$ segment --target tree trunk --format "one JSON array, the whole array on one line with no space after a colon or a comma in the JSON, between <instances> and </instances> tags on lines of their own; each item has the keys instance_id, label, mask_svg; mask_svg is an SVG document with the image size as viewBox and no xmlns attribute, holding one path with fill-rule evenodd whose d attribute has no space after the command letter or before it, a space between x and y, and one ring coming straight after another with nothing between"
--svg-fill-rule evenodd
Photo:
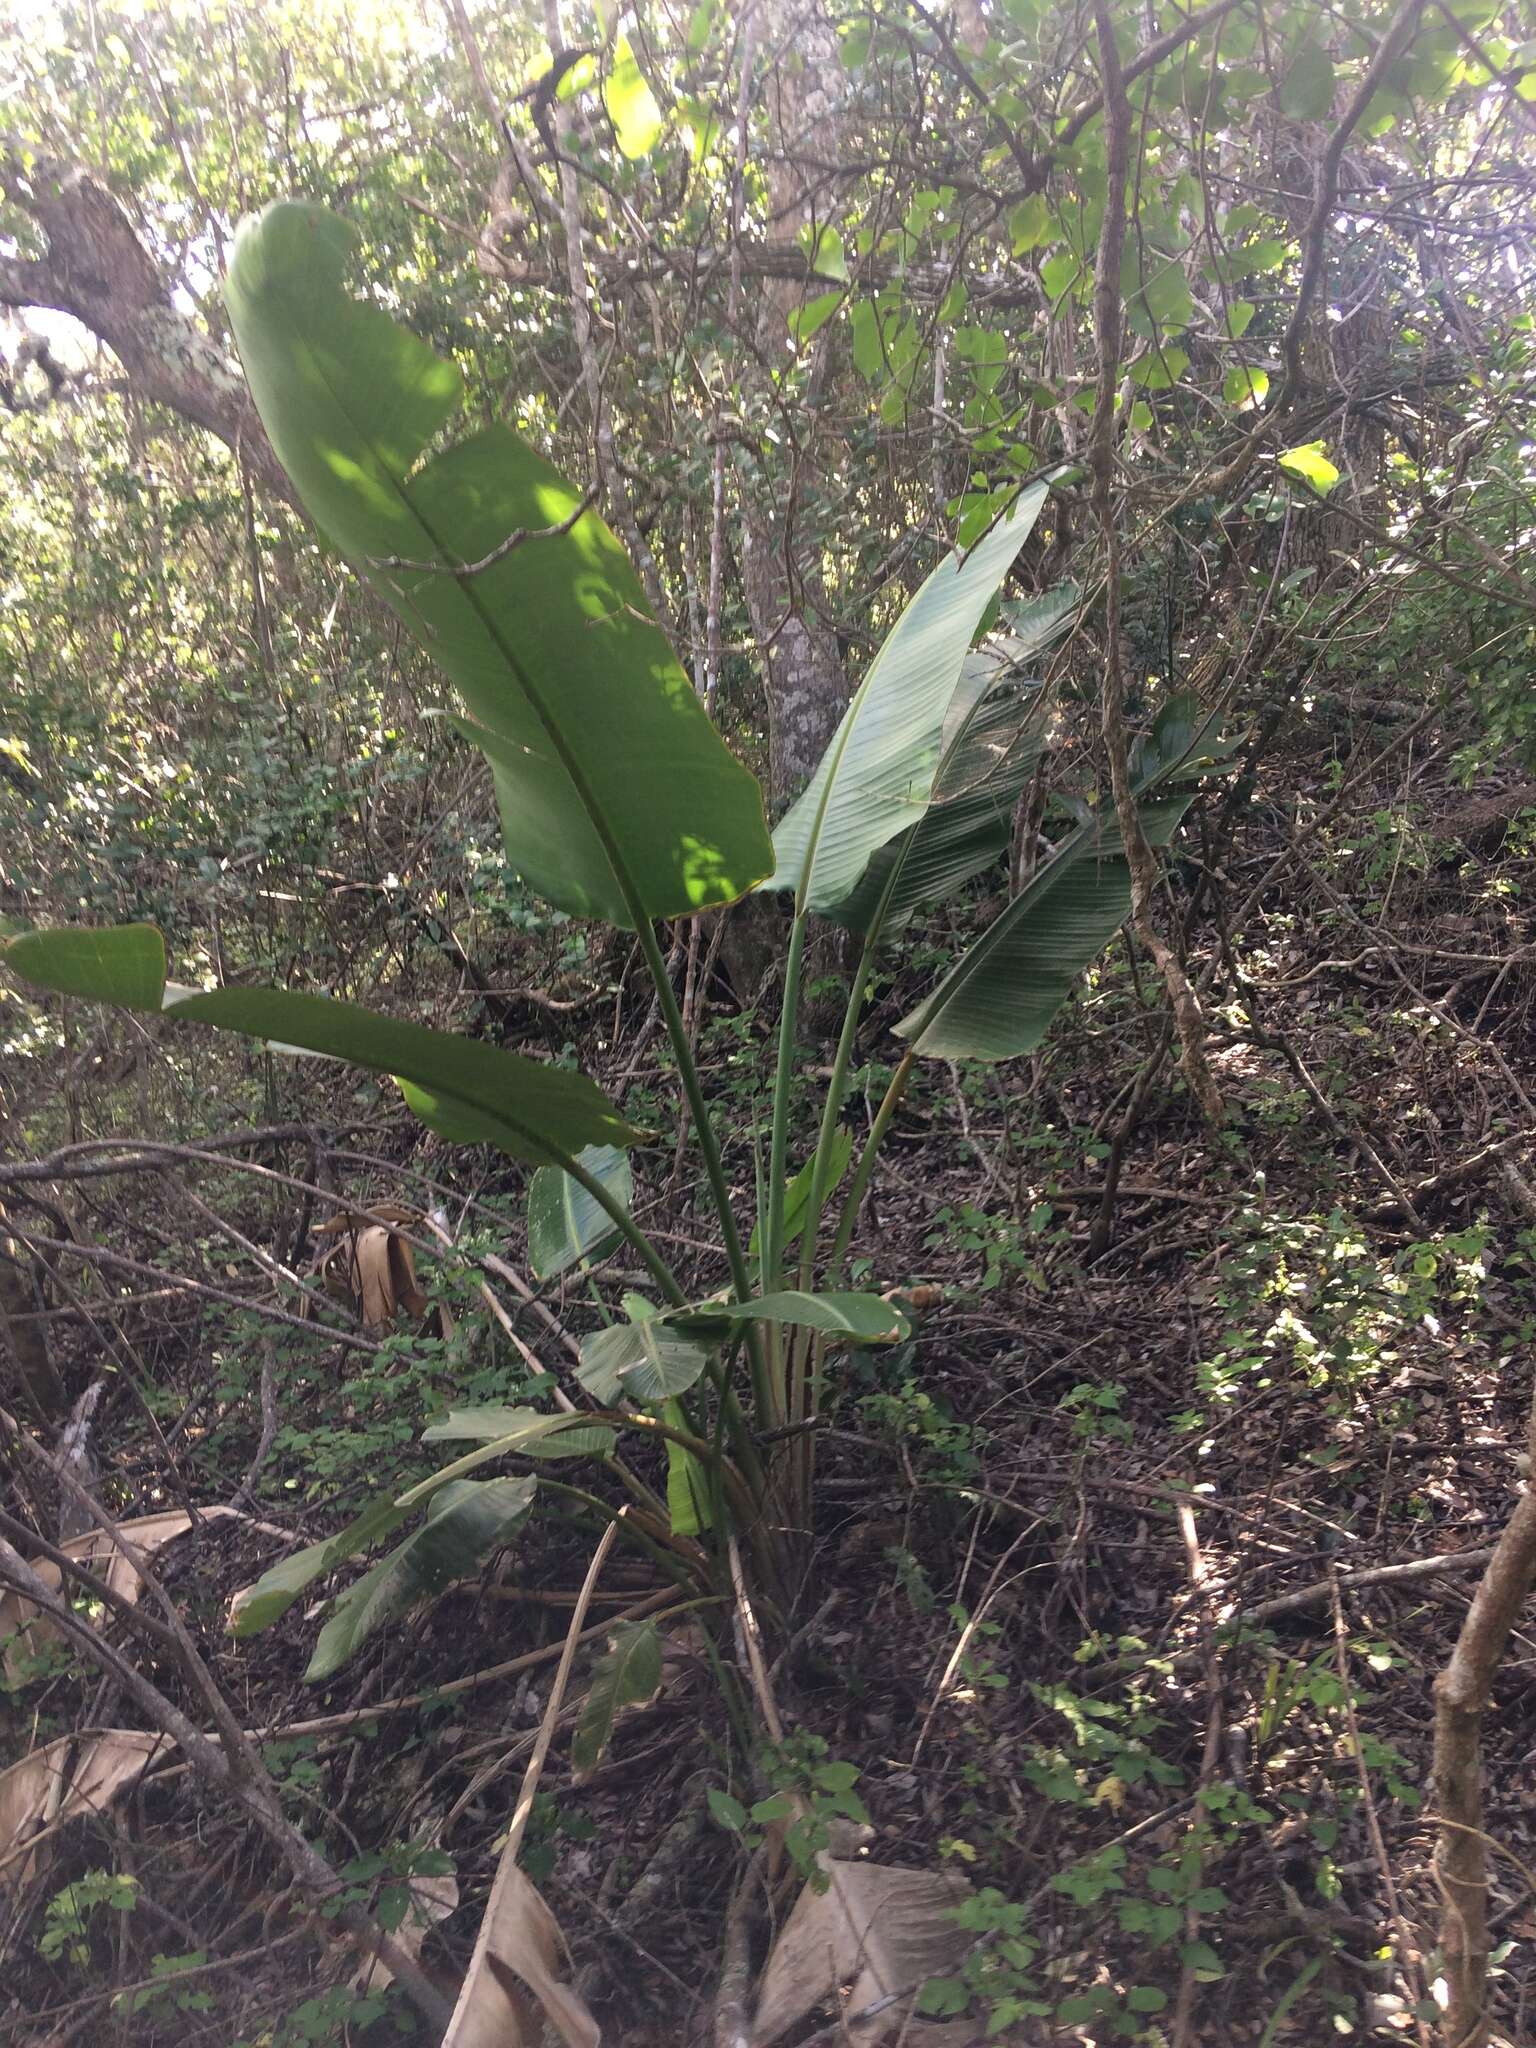
<instances>
[{"instance_id":1,"label":"tree trunk","mask_svg":"<svg viewBox=\"0 0 1536 2048\"><path fill-rule=\"evenodd\" d=\"M165 405L222 440L267 488L293 504L293 490L263 431L239 369L219 342L174 303L171 287L114 194L87 170L36 157L25 168L13 158L0 161L0 191L40 229L49 251L45 259L0 258L0 305L51 310L71 315L116 356L137 399Z\"/></svg>"}]
</instances>

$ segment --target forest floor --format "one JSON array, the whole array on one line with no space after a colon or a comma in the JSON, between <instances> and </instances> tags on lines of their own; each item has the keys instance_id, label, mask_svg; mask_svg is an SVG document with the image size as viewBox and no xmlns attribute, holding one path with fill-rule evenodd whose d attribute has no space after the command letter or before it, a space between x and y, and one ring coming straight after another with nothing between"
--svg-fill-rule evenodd
<instances>
[{"instance_id":1,"label":"forest floor","mask_svg":"<svg viewBox=\"0 0 1536 2048\"><path fill-rule=\"evenodd\" d=\"M952 1870L982 1891L977 1953L992 1953L985 2003L967 2020L907 2021L906 2042L1000 2038L1020 2042L1308 2043L1421 2038L1439 1916L1428 1783L1432 1688L1520 1482L1536 1320L1536 1193L1499 1157L1455 1177L1482 1148L1536 1125L1524 1093L1536 983L1521 953L1536 859L1517 834L1471 870L1429 827L1413 850L1356 848L1274 882L1228 957L1246 996L1209 1020L1229 1123L1205 1130L1176 1086L1154 1094L1117 1162L1110 1153L1136 1063L1162 1028L1148 973L1124 962L1090 987L1040 1059L976 1081L935 1068L902 1113L858 1237L874 1283L937 1289L908 1346L848 1356L818 1455L815 1517L794 1612L767 1615L772 1689L792 1744L855 1768L875 1862ZM228 1604L281 1550L261 1525L210 1519L159 1553L165 1580L306 1831L352 1848L359 1897L375 1896L401 1843L431 1841L453 1857L460 1904L429 1935L423 1961L450 1991L466 1960L589 1549L577 1526L546 1518L512 1564L450 1594L317 1688L301 1679L317 1626L307 1602L249 1641L229 1635ZM347 2005L352 1960L294 1902L264 1846L174 1768L147 1777L125 1806L61 1834L7 1901L0 2037L11 2042L252 2042L396 2038ZM607 2039L639 2046L708 2039L722 1930L743 1860L710 1792L751 1797L696 1623L668 1622L666 1679L655 1701L624 1716L597 1770L574 1783L558 1738L522 1859L553 1907ZM416 1428L439 1358L412 1348L361 1384L342 1353L276 1395L285 1425L256 1479L250 1512L309 1541L352 1512ZM207 1319L146 1306L121 1327L155 1335L154 1378L177 1389L170 1464L129 1396L113 1393L110 1459L120 1512L229 1499L258 1431L253 1367L210 1357ZM1518 1634L1498 1683L1486 1741L1497 2025L1512 2044L1536 2039L1536 1638ZM136 1724L133 1705L59 1655L7 1689L14 1752L73 1727ZM349 1199L392 1200L448 1157L398 1118L376 1118ZM140 1877L133 1911L88 1913L78 1945L39 1949L46 1903L110 1858ZM617 1555L602 1580L600 1618L644 1604L658 1582ZM175 1195L149 1179L119 1242L171 1237ZM221 1200L233 1222L292 1230L299 1197L260 1212L247 1184ZM1257 826L1223 868L1237 895L1279 855ZM89 1376L90 1332L62 1324L70 1384ZM1109 1245L1090 1255L1106 1174L1120 1172ZM691 1234L687 1196L675 1182L655 1197L682 1242ZM784 2039L844 2039L822 2010ZM743 1034L719 1043L716 1082L729 1088ZM779 1921L798 1887L789 1875L757 1907ZM1371 1582L1368 1573L1450 1554L1438 1569ZM371 1443L360 1469L335 1460L350 1429ZM155 1955L202 1958L183 1979L158 1977ZM557 1320L585 1307L577 1287L546 1298ZM169 1659L156 1679L198 1713ZM665 1152L641 1162L642 1185L666 1180Z\"/></svg>"}]
</instances>

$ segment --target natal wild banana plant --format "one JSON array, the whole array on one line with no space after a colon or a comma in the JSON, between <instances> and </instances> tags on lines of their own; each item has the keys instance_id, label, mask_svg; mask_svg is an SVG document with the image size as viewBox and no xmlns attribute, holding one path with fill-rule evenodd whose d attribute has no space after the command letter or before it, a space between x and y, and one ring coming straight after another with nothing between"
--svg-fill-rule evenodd
<instances>
[{"instance_id":1,"label":"natal wild banana plant","mask_svg":"<svg viewBox=\"0 0 1536 2048\"><path fill-rule=\"evenodd\" d=\"M1073 983L1126 917L1130 882L1112 815L1075 801L1075 823L1023 889L896 1029L906 1046L858 1159L840 1114L874 962L918 910L952 895L1006 854L1013 811L1044 747L1044 697L1028 666L1070 617L1076 594L1067 588L1008 613L1008 629L973 645L1047 494L1036 482L967 554L940 563L897 621L859 687L810 785L770 836L756 779L728 753L656 622L619 542L576 490L503 424L445 438L462 400L458 371L345 284L351 231L316 206L280 202L243 227L228 276L227 303L253 397L275 450L319 528L448 674L462 709L455 722L492 764L509 864L551 905L634 932L654 983L719 1231L723 1284L707 1301L690 1296L632 1212L628 1150L642 1135L592 1081L566 1069L312 994L237 986L200 991L168 984L165 945L153 927L26 932L4 945L6 964L35 986L230 1028L393 1076L413 1112L451 1141L490 1144L529 1166L529 1257L542 1277L626 1243L650 1280L582 1349L583 1408L455 1410L426 1435L469 1447L435 1476L269 1571L240 1610L242 1633L265 1627L323 1573L402 1530L412 1531L334 1603L310 1672L326 1676L380 1623L473 1568L517 1529L544 1479L467 1475L503 1460L593 1459L629 1500L624 1527L673 1575L694 1583L717 1570L726 1535L739 1534L771 1586L788 1580L796 1531L809 1527L814 1433L829 1355L905 1333L902 1313L883 1296L844 1288L852 1232L877 1151L916 1059L1000 1061L1035 1048ZM720 909L758 888L792 899L768 1152L753 1228L743 1229L655 923ZM791 1162L796 1026L807 931L818 916L855 933L861 947L812 1154ZM1167 706L1133 766L1148 838L1165 845L1214 758L1189 704ZM666 1446L665 1498L622 1458L622 1445L647 1437ZM598 1515L617 1515L619 1499L562 1485ZM650 1668L654 1644L621 1644L628 1666Z\"/></svg>"}]
</instances>

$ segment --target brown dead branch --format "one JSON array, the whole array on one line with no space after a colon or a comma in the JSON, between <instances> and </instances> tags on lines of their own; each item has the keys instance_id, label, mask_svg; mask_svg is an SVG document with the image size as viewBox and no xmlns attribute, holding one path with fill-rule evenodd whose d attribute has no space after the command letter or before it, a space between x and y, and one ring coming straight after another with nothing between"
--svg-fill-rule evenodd
<instances>
[{"instance_id":1,"label":"brown dead branch","mask_svg":"<svg viewBox=\"0 0 1536 2048\"><path fill-rule=\"evenodd\" d=\"M1483 2048L1490 2034L1486 1998L1489 1955L1487 1839L1484 1830L1482 1771L1482 1728L1497 1670L1512 1630L1536 1580L1536 1492L1528 1483L1490 1556L1450 1658L1434 1685L1435 1718L1432 1773L1440 1825L1434 1870L1443 1902L1440 1936L1448 1994L1442 2029L1447 2048ZM1536 1403L1534 1399L1527 1448L1536 1453Z\"/></svg>"}]
</instances>

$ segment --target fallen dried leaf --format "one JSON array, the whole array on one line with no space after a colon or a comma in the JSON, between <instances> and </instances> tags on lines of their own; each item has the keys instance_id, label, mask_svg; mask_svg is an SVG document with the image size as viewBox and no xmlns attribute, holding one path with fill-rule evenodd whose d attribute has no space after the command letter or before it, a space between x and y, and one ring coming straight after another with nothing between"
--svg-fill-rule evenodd
<instances>
[{"instance_id":1,"label":"fallen dried leaf","mask_svg":"<svg viewBox=\"0 0 1536 2048\"><path fill-rule=\"evenodd\" d=\"M354 1304L368 1330L384 1330L394 1321L399 1310L419 1318L430 1306L418 1282L411 1247L392 1225L421 1223L420 1213L384 1204L373 1221L341 1215L321 1227L321 1234L336 1238L318 1262L321 1280L333 1298Z\"/></svg>"},{"instance_id":2,"label":"fallen dried leaf","mask_svg":"<svg viewBox=\"0 0 1536 2048\"><path fill-rule=\"evenodd\" d=\"M171 1742L168 1736L133 1730L105 1730L92 1737L62 1737L0 1773L0 1889L24 1887L42 1866L43 1845L28 1846L42 1827L56 1827L109 1806Z\"/></svg>"},{"instance_id":3,"label":"fallen dried leaf","mask_svg":"<svg viewBox=\"0 0 1536 2048\"><path fill-rule=\"evenodd\" d=\"M513 1862L503 1858L442 2048L536 2048L541 2031L520 1986L527 1986L567 2048L599 2048L600 2031L583 1999L558 1975L564 1964L564 1942L554 1915L532 1883Z\"/></svg>"},{"instance_id":4,"label":"fallen dried leaf","mask_svg":"<svg viewBox=\"0 0 1536 2048\"><path fill-rule=\"evenodd\" d=\"M806 1885L778 1937L763 1973L752 2036L753 2048L767 2048L820 2004L836 1998L842 2011L855 2015L888 1995L914 1989L924 1978L951 1974L969 1947L973 1937L956 1923L953 1911L971 1891L968 1883L957 1875L822 1858L830 1882L824 1893ZM845 2028L850 2042L873 2044L908 2021L907 1999L900 1999L865 2022L850 2020Z\"/></svg>"},{"instance_id":5,"label":"fallen dried leaf","mask_svg":"<svg viewBox=\"0 0 1536 2048\"><path fill-rule=\"evenodd\" d=\"M129 1604L136 1604L142 1586L136 1569L104 1530L94 1529L62 1541L56 1547L91 1571ZM0 1639L13 1636L21 1638L6 1645L3 1658L6 1675L14 1674L19 1654L34 1653L42 1642L62 1636L56 1624L40 1614L34 1604L21 1594L11 1590L0 1597ZM129 1520L116 1525L123 1538L147 1558L192 1527L191 1515L179 1508ZM63 1573L50 1559L35 1561L32 1569L52 1591L61 1591ZM213 1505L198 1510L205 1519L244 1518L231 1506Z\"/></svg>"},{"instance_id":6,"label":"fallen dried leaf","mask_svg":"<svg viewBox=\"0 0 1536 2048\"><path fill-rule=\"evenodd\" d=\"M385 1328L393 1321L396 1305L390 1250L391 1232L382 1226L370 1226L358 1233L353 1246L353 1275L364 1327L370 1330Z\"/></svg>"}]
</instances>

